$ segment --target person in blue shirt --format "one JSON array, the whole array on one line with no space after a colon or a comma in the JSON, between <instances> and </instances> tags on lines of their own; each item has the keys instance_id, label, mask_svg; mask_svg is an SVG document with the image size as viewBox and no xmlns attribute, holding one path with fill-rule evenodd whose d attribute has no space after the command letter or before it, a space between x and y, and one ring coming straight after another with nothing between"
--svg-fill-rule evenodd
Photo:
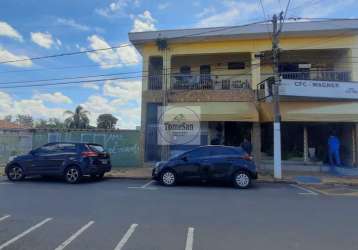
<instances>
[{"instance_id":1,"label":"person in blue shirt","mask_svg":"<svg viewBox=\"0 0 358 250\"><path fill-rule=\"evenodd\" d=\"M340 156L340 141L338 137L333 134L331 134L328 139L329 158L329 162L331 167L334 167L335 165L339 166L341 165Z\"/></svg>"}]
</instances>

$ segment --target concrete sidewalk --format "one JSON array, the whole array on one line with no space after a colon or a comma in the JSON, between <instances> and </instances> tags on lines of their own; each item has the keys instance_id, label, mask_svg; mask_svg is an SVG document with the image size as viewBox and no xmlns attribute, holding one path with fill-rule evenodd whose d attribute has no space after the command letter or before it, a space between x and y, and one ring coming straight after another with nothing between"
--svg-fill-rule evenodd
<instances>
[{"instance_id":1,"label":"concrete sidewalk","mask_svg":"<svg viewBox=\"0 0 358 250\"><path fill-rule=\"evenodd\" d=\"M259 177L258 182L281 183L311 184L330 184L353 185L358 185L358 177L344 176L337 176L331 175L327 173L313 172L308 172L291 171L283 173L283 178L280 180L273 178L273 174L269 172L263 172L259 173ZM151 179L151 174L152 168L143 167L141 168L129 168L117 170L115 169L110 172L106 176L113 178L138 179ZM309 182L310 179L316 179L315 183ZM308 182L304 181L308 179Z\"/></svg>"},{"instance_id":2,"label":"concrete sidewalk","mask_svg":"<svg viewBox=\"0 0 358 250\"><path fill-rule=\"evenodd\" d=\"M279 183L285 183L308 184L312 184L316 185L323 184L323 185L328 184L347 185L358 186L358 176L338 176L332 175L328 173L316 172L311 172L291 171L283 173L283 177L280 181L274 178L273 177L272 171L264 171L259 173L259 177L258 182ZM115 168L110 172L105 175L110 178L127 179L151 179L152 168L146 167L134 167L130 168ZM4 175L4 167L0 167L0 176ZM315 182L311 182L312 179Z\"/></svg>"}]
</instances>

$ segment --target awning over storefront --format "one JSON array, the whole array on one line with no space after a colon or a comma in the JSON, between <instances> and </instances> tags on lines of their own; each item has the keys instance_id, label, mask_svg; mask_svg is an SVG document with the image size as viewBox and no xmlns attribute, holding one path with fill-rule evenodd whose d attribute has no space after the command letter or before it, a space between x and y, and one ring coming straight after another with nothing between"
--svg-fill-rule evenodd
<instances>
[{"instance_id":1,"label":"awning over storefront","mask_svg":"<svg viewBox=\"0 0 358 250\"><path fill-rule=\"evenodd\" d=\"M200 121L230 121L253 122L259 122L259 117L257 109L254 103L246 102L199 102L197 103L170 103L169 106L178 107L198 107L192 110L199 110L200 114L199 113Z\"/></svg>"},{"instance_id":2,"label":"awning over storefront","mask_svg":"<svg viewBox=\"0 0 358 250\"><path fill-rule=\"evenodd\" d=\"M281 102L280 106L282 121L291 122L358 122L358 102ZM261 122L273 122L273 110L272 103L263 103L263 102L259 104L259 113Z\"/></svg>"}]
</instances>

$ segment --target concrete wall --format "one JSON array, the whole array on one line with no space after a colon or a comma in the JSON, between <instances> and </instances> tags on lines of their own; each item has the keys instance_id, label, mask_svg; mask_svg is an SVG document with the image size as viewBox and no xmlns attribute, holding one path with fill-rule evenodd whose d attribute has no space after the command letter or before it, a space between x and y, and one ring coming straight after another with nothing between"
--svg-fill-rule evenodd
<instances>
[{"instance_id":1,"label":"concrete wall","mask_svg":"<svg viewBox=\"0 0 358 250\"><path fill-rule=\"evenodd\" d=\"M7 131L0 131L0 164L5 164L8 160L10 156L17 155L29 152L32 148L36 148L49 142L63 141L70 142L83 142L98 143L104 146L106 150L111 154L112 163L113 167L132 167L139 166L139 142L140 130L123 130L101 131L82 130L70 131L55 131L39 130L19 131L9 130Z\"/></svg>"},{"instance_id":2,"label":"concrete wall","mask_svg":"<svg viewBox=\"0 0 358 250\"><path fill-rule=\"evenodd\" d=\"M28 131L14 130L0 130L0 165L5 165L11 156L23 154L29 152L32 148L32 133Z\"/></svg>"}]
</instances>

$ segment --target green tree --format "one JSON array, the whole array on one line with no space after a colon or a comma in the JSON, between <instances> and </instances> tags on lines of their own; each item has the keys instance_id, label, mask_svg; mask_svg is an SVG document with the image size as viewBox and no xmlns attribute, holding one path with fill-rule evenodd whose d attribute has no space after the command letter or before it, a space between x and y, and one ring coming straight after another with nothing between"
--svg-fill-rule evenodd
<instances>
[{"instance_id":1,"label":"green tree","mask_svg":"<svg viewBox=\"0 0 358 250\"><path fill-rule=\"evenodd\" d=\"M48 120L42 119L37 120L35 123L35 128L46 129L62 129L66 127L64 122L61 121L57 118L49 118Z\"/></svg>"},{"instance_id":2,"label":"green tree","mask_svg":"<svg viewBox=\"0 0 358 250\"><path fill-rule=\"evenodd\" d=\"M61 121L57 118L51 118L48 120L48 124L49 128L60 129L62 129L66 127L65 123Z\"/></svg>"},{"instance_id":3,"label":"green tree","mask_svg":"<svg viewBox=\"0 0 358 250\"><path fill-rule=\"evenodd\" d=\"M23 115L20 114L16 115L15 121L16 123L25 127L32 128L34 124L34 121L31 115Z\"/></svg>"},{"instance_id":4,"label":"green tree","mask_svg":"<svg viewBox=\"0 0 358 250\"><path fill-rule=\"evenodd\" d=\"M48 124L47 120L43 119L40 119L36 121L35 124L35 128L45 129L48 128Z\"/></svg>"},{"instance_id":5,"label":"green tree","mask_svg":"<svg viewBox=\"0 0 358 250\"><path fill-rule=\"evenodd\" d=\"M12 115L8 115L4 117L4 120L10 122L12 122Z\"/></svg>"},{"instance_id":6,"label":"green tree","mask_svg":"<svg viewBox=\"0 0 358 250\"><path fill-rule=\"evenodd\" d=\"M65 115L69 115L69 117L65 119L65 123L66 127L70 128L74 128L79 129L89 128L89 120L88 116L89 112L85 110L82 106L77 106L74 112L69 110L65 111L64 113Z\"/></svg>"},{"instance_id":7,"label":"green tree","mask_svg":"<svg viewBox=\"0 0 358 250\"><path fill-rule=\"evenodd\" d=\"M111 129L115 128L116 122L117 124L118 119L111 114L102 114L98 116L97 121L97 128L106 129Z\"/></svg>"}]
</instances>

